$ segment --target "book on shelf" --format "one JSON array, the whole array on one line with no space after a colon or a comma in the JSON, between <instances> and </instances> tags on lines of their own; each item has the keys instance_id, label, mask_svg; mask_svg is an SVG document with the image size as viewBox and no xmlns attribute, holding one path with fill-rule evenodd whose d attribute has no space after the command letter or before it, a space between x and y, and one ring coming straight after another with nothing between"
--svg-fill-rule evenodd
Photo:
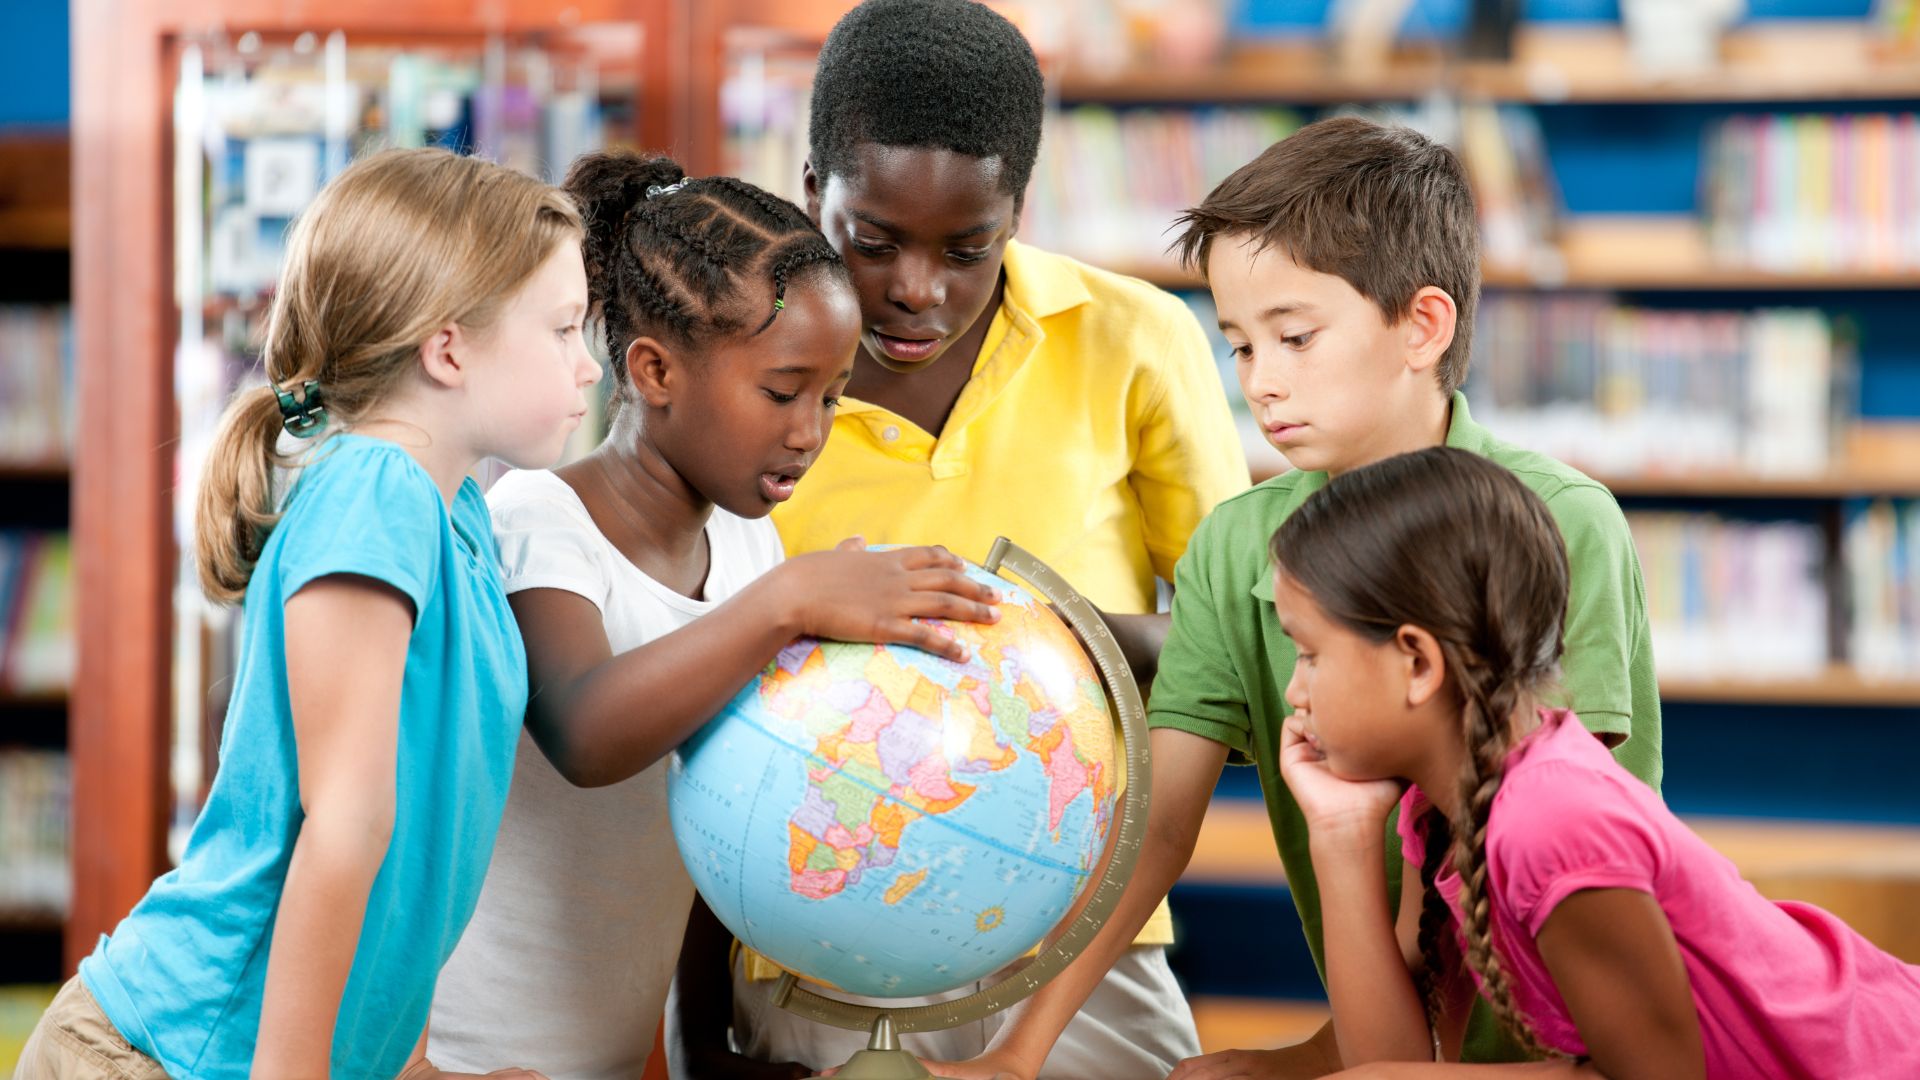
<instances>
[{"instance_id":1,"label":"book on shelf","mask_svg":"<svg viewBox=\"0 0 1920 1080\"><path fill-rule=\"evenodd\" d=\"M0 464L40 465L65 462L71 456L73 429L73 325L71 309L64 305L0 305Z\"/></svg>"},{"instance_id":2,"label":"book on shelf","mask_svg":"<svg viewBox=\"0 0 1920 1080\"><path fill-rule=\"evenodd\" d=\"M1791 677L1816 675L1830 663L1829 599L1825 585L1824 541L1819 526L1800 522L1731 520L1706 513L1630 512L1626 516L1641 561L1656 665L1662 676L1692 677L1741 676Z\"/></svg>"},{"instance_id":3,"label":"book on shelf","mask_svg":"<svg viewBox=\"0 0 1920 1080\"><path fill-rule=\"evenodd\" d=\"M71 813L71 773L68 755L60 751L15 749L0 751L0 921L23 917L63 917L69 908L72 875L68 857Z\"/></svg>"},{"instance_id":4,"label":"book on shelf","mask_svg":"<svg viewBox=\"0 0 1920 1080\"><path fill-rule=\"evenodd\" d=\"M1090 105L1065 108L1050 115L1020 224L1024 240L1101 265L1137 270L1174 268L1168 250L1177 216L1200 203L1219 182L1301 125L1300 116L1286 109L1251 107L1149 108L1114 109Z\"/></svg>"},{"instance_id":5,"label":"book on shelf","mask_svg":"<svg viewBox=\"0 0 1920 1080\"><path fill-rule=\"evenodd\" d=\"M1521 106L1469 102L1460 105L1458 150L1473 189L1481 227L1483 260L1491 265L1556 273L1558 224L1562 214L1558 187L1546 153L1545 142L1535 111Z\"/></svg>"},{"instance_id":6,"label":"book on shelf","mask_svg":"<svg viewBox=\"0 0 1920 1080\"><path fill-rule=\"evenodd\" d=\"M1852 349L1824 311L1790 308L1747 311L1659 310L1629 307L1606 295L1495 294L1482 297L1473 337L1473 358L1466 390L1475 414L1504 438L1602 475L1739 472L1778 477L1818 474L1828 468L1855 408Z\"/></svg>"},{"instance_id":7,"label":"book on shelf","mask_svg":"<svg viewBox=\"0 0 1920 1080\"><path fill-rule=\"evenodd\" d=\"M1235 106L1111 108L1095 104L1051 109L1021 215L1021 239L1099 265L1135 272L1165 274L1175 269L1167 251L1171 225L1181 212L1199 203L1217 183L1302 124L1298 114L1282 108ZM813 55L776 49L735 52L720 94L724 136L723 169L796 202L802 198L801 165L806 161Z\"/></svg>"},{"instance_id":8,"label":"book on shelf","mask_svg":"<svg viewBox=\"0 0 1920 1080\"><path fill-rule=\"evenodd\" d=\"M351 43L339 33L317 47L266 47L243 55L221 36L191 42L203 77L195 81L192 67L183 74L179 146L204 153L204 180L191 195L202 198L204 218L187 222L206 236L205 262L183 251L181 272L200 271L200 290L247 299L269 291L277 277L289 225L326 182L353 158L384 147L438 146L473 153L554 182L576 156L603 145L596 72L591 64L551 54L535 46L491 45L399 46Z\"/></svg>"},{"instance_id":9,"label":"book on shelf","mask_svg":"<svg viewBox=\"0 0 1920 1080\"><path fill-rule=\"evenodd\" d=\"M1848 521L1843 533L1843 554L1848 570L1848 647L1856 668L1867 677L1913 677L1920 672L1920 500L1881 500L1874 501Z\"/></svg>"},{"instance_id":10,"label":"book on shelf","mask_svg":"<svg viewBox=\"0 0 1920 1080\"><path fill-rule=\"evenodd\" d=\"M1702 168L1702 200L1711 252L1722 263L1779 272L1902 271L1920 269L1920 114L1909 112L1848 115L1802 114L1741 115L1729 118L1711 129Z\"/></svg>"},{"instance_id":11,"label":"book on shelf","mask_svg":"<svg viewBox=\"0 0 1920 1080\"><path fill-rule=\"evenodd\" d=\"M64 695L72 685L76 657L74 616L72 551L68 535L63 533L0 532L0 686L10 693L26 696Z\"/></svg>"}]
</instances>

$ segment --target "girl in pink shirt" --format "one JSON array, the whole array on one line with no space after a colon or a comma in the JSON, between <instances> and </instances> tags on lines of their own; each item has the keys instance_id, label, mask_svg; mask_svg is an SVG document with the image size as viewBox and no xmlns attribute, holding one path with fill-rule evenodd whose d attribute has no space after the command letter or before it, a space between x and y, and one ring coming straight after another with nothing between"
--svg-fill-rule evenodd
<instances>
[{"instance_id":1,"label":"girl in pink shirt","mask_svg":"<svg viewBox=\"0 0 1920 1080\"><path fill-rule=\"evenodd\" d=\"M1880 951L1832 915L1806 904L1768 901L1678 819L1568 712L1544 707L1557 671L1569 579L1564 546L1544 504L1506 470L1466 452L1434 447L1338 476L1283 524L1273 539L1277 615L1298 649L1279 764L1305 815L1325 912L1326 966L1339 1052L1354 1076L1473 1075L1514 1066L1430 1063L1456 1060L1476 987L1511 1036L1547 1064L1529 1068L1552 1076L1920 1078L1920 970ZM1395 806L1407 866L1397 912L1391 907L1381 851Z\"/></svg>"}]
</instances>

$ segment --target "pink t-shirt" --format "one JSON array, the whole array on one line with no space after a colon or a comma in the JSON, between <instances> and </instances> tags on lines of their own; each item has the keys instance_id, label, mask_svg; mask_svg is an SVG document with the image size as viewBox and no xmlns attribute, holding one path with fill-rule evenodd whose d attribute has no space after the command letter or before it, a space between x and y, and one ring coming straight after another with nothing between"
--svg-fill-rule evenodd
<instances>
[{"instance_id":1,"label":"pink t-shirt","mask_svg":"<svg viewBox=\"0 0 1920 1080\"><path fill-rule=\"evenodd\" d=\"M1533 940L1559 903L1578 889L1623 888L1653 895L1671 924L1687 971L1700 1022L1708 1077L1920 1078L1920 970L1879 950L1836 917L1810 904L1768 901L1740 877L1736 867L1683 825L1648 787L1622 768L1570 712L1543 711L1543 725L1517 748L1492 806L1487 851L1495 943L1511 978L1516 1003L1545 1044L1578 1056L1585 1047ZM1402 800L1399 830L1412 873L1425 857L1423 814L1431 807L1417 785ZM1436 881L1458 924L1460 878L1448 869Z\"/></svg>"}]
</instances>

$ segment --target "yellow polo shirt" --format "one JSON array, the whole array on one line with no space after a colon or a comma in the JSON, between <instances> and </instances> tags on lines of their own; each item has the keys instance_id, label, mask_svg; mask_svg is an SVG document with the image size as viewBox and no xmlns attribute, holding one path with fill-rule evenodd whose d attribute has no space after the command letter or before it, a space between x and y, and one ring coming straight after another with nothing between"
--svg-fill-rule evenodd
<instances>
[{"instance_id":1,"label":"yellow polo shirt","mask_svg":"<svg viewBox=\"0 0 1920 1080\"><path fill-rule=\"evenodd\" d=\"M1155 611L1155 577L1170 580L1191 534L1215 504L1249 486L1248 468L1205 334L1183 301L1144 282L1092 268L1069 258L1010 242L1006 248L1004 299L967 383L938 439L892 411L851 398L843 399L826 446L790 500L772 514L789 555L821 550L857 534L876 544L943 544L967 559L983 560L994 538L1004 534L1058 571L1099 607L1114 614Z\"/></svg>"},{"instance_id":2,"label":"yellow polo shirt","mask_svg":"<svg viewBox=\"0 0 1920 1080\"><path fill-rule=\"evenodd\" d=\"M966 558L981 561L995 538L1003 534L1047 563L1100 608L1113 614L1155 611L1155 577L1170 580L1192 533L1217 503L1249 486L1248 467L1205 333L1182 300L1143 282L1094 268L1067 257L1009 242L1006 250L1003 300L964 389L938 438L885 408L844 397L825 448L790 500L772 515L789 555L824 550L855 534L874 544L942 544ZM1135 943L1162 945L1172 942L1172 922L1164 903ZM766 974L772 966L750 957L750 974Z\"/></svg>"}]
</instances>

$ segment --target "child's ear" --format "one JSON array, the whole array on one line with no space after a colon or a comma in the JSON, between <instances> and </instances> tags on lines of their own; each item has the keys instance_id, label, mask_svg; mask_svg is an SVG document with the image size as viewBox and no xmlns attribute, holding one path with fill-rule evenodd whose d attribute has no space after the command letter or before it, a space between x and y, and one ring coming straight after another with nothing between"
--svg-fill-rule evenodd
<instances>
[{"instance_id":1,"label":"child's ear","mask_svg":"<svg viewBox=\"0 0 1920 1080\"><path fill-rule=\"evenodd\" d=\"M627 373L634 392L642 401L655 408L663 408L668 405L680 379L679 365L670 349L656 339L644 336L635 339L629 346L626 353Z\"/></svg>"},{"instance_id":2,"label":"child's ear","mask_svg":"<svg viewBox=\"0 0 1920 1080\"><path fill-rule=\"evenodd\" d=\"M471 336L458 324L448 324L435 332L420 348L419 354L423 373L435 385L451 389L463 386L468 370L466 364L468 349L474 344Z\"/></svg>"},{"instance_id":3,"label":"child's ear","mask_svg":"<svg viewBox=\"0 0 1920 1080\"><path fill-rule=\"evenodd\" d=\"M1435 286L1425 286L1415 293L1403 322L1408 352L1408 366L1417 372L1431 372L1438 364L1453 340L1457 324L1458 312L1454 299L1445 291Z\"/></svg>"},{"instance_id":4,"label":"child's ear","mask_svg":"<svg viewBox=\"0 0 1920 1080\"><path fill-rule=\"evenodd\" d=\"M1394 636L1394 643L1402 656L1407 675L1407 704L1414 708L1421 707L1438 695L1445 685L1447 672L1444 654L1437 641L1426 629L1409 624L1399 627Z\"/></svg>"},{"instance_id":5,"label":"child's ear","mask_svg":"<svg viewBox=\"0 0 1920 1080\"><path fill-rule=\"evenodd\" d=\"M814 169L809 156L803 163L803 185L805 212L816 228L820 227L820 207L822 191L821 179Z\"/></svg>"}]
</instances>

